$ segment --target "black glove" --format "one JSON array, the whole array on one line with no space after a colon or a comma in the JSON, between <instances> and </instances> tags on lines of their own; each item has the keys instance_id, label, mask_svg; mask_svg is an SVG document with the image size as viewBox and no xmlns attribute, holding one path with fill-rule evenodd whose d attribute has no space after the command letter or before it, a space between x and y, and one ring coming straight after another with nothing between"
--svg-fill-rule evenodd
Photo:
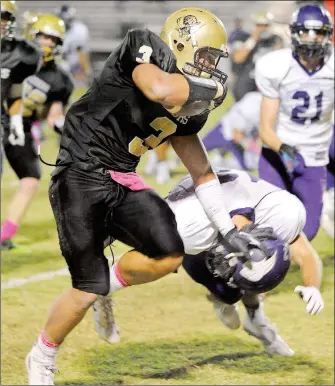
<instances>
[{"instance_id":1,"label":"black glove","mask_svg":"<svg viewBox=\"0 0 335 386\"><path fill-rule=\"evenodd\" d=\"M240 232L244 232L256 239L257 243L257 248L261 250L264 254L265 255L269 257L271 256L271 252L267 250L266 246L262 242L262 241L267 240L276 240L277 238L276 234L274 232L273 228L269 227L260 227L256 224L252 223L252 224L245 225L245 226L241 228Z\"/></svg>"},{"instance_id":2,"label":"black glove","mask_svg":"<svg viewBox=\"0 0 335 386\"><path fill-rule=\"evenodd\" d=\"M296 166L298 152L296 148L292 146L286 144L282 144L280 147L279 153L286 169L289 174L293 173L294 170Z\"/></svg>"},{"instance_id":3,"label":"black glove","mask_svg":"<svg viewBox=\"0 0 335 386\"><path fill-rule=\"evenodd\" d=\"M246 234L241 233L235 228L234 228L226 234L224 238L221 234L219 234L217 243L209 250L206 260L207 269L216 277L220 277L227 281L228 281L235 271L238 260L237 259L244 263L250 259L248 245L250 240Z\"/></svg>"},{"instance_id":4,"label":"black glove","mask_svg":"<svg viewBox=\"0 0 335 386\"><path fill-rule=\"evenodd\" d=\"M276 239L276 235L271 227L261 228L254 224L246 225L239 231L235 228L226 234L225 237L219 235L217 244L208 252L206 263L208 270L216 277L220 277L227 281L228 281L235 271L237 262L245 263L251 260L261 260L267 256L271 256L271 252L267 250L262 241L268 239Z\"/></svg>"},{"instance_id":5,"label":"black glove","mask_svg":"<svg viewBox=\"0 0 335 386\"><path fill-rule=\"evenodd\" d=\"M218 107L222 104L226 97L228 92L228 87L225 85L223 85L224 91L223 90L223 95L220 97L214 100L214 108L212 110L216 109Z\"/></svg>"},{"instance_id":6,"label":"black glove","mask_svg":"<svg viewBox=\"0 0 335 386\"><path fill-rule=\"evenodd\" d=\"M252 223L252 224L245 225L245 226L241 228L240 232L245 232L251 235L260 241L262 241L266 239L270 239L275 240L277 237L274 232L273 228L269 227L260 227L256 224Z\"/></svg>"}]
</instances>

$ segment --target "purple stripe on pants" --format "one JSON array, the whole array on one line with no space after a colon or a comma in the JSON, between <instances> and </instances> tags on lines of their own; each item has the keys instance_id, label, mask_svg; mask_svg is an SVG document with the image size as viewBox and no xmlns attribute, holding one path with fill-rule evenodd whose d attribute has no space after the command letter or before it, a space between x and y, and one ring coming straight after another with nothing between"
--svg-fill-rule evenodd
<instances>
[{"instance_id":1,"label":"purple stripe on pants","mask_svg":"<svg viewBox=\"0 0 335 386\"><path fill-rule=\"evenodd\" d=\"M210 151L216 149L222 149L226 151L231 153L237 160L242 168L246 171L247 167L244 158L244 150L242 146L237 145L234 141L225 139L224 135L222 134L223 126L220 122L216 127L207 134L202 140L207 151Z\"/></svg>"},{"instance_id":2,"label":"purple stripe on pants","mask_svg":"<svg viewBox=\"0 0 335 386\"><path fill-rule=\"evenodd\" d=\"M266 148L262 148L259 164L259 174L260 178L288 191L298 197L305 206L307 216L305 226L303 230L309 240L312 240L316 235L320 225L320 220L322 211L323 203L322 197L326 182L326 167L304 167L301 173L294 172L292 177L289 176L284 166L278 153Z\"/></svg>"}]
</instances>

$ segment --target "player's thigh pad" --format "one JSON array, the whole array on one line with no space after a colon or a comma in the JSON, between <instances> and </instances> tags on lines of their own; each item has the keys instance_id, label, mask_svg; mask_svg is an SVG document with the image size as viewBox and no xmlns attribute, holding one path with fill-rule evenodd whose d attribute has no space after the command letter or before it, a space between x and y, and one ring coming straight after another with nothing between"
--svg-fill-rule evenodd
<instances>
[{"instance_id":1,"label":"player's thigh pad","mask_svg":"<svg viewBox=\"0 0 335 386\"><path fill-rule=\"evenodd\" d=\"M184 248L182 240L178 232L174 214L165 201L152 190L143 190L141 191L128 191L122 203L114 209L112 214L110 232L113 237L134 248L140 252L152 258L157 258L172 255L184 255Z\"/></svg>"},{"instance_id":2,"label":"player's thigh pad","mask_svg":"<svg viewBox=\"0 0 335 386\"><path fill-rule=\"evenodd\" d=\"M306 221L306 211L300 200L295 196L284 190L280 190L271 193L264 197L255 208L255 223L259 224L262 226L268 226L272 227L277 235L283 240L289 243L293 242L296 237L301 233Z\"/></svg>"},{"instance_id":3,"label":"player's thigh pad","mask_svg":"<svg viewBox=\"0 0 335 386\"><path fill-rule=\"evenodd\" d=\"M76 169L68 169L52 179L49 190L49 197L56 221L61 251L67 262L72 279L73 287L86 292L104 295L108 294L110 287L110 279L108 262L103 253L104 245L104 240L107 236L106 215L109 209L106 201L112 202L115 196L114 205L118 194L118 186L106 175L96 172L87 172Z\"/></svg>"},{"instance_id":4,"label":"player's thigh pad","mask_svg":"<svg viewBox=\"0 0 335 386\"><path fill-rule=\"evenodd\" d=\"M198 199L194 196L176 201L171 201L167 200L167 202L173 211L177 222L178 231L183 241L186 254L195 255L204 251L208 251L213 245L217 239L218 231L213 226L210 220L204 211Z\"/></svg>"},{"instance_id":5,"label":"player's thigh pad","mask_svg":"<svg viewBox=\"0 0 335 386\"><path fill-rule=\"evenodd\" d=\"M25 133L25 142L24 146L12 145L8 142L8 134L5 135L4 142L4 147L6 156L9 163L19 179L21 179L29 177L39 179L41 178L41 167L40 162L38 156L37 147L35 141L30 133Z\"/></svg>"}]
</instances>

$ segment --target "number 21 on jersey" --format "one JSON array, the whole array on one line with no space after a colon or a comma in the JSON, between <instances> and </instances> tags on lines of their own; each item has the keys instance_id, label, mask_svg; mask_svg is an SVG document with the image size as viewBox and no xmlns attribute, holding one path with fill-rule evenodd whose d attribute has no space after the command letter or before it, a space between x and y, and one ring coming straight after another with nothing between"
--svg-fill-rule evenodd
<instances>
[{"instance_id":1,"label":"number 21 on jersey","mask_svg":"<svg viewBox=\"0 0 335 386\"><path fill-rule=\"evenodd\" d=\"M303 104L295 107L292 111L291 116L291 120L296 123L304 125L307 119L309 118L305 115L310 107L311 107L312 103L315 103L316 109L316 113L314 117L310 118L311 124L319 120L322 111L322 107L323 91L314 97L314 101L306 91L298 91L293 94L293 99L298 100L302 100Z\"/></svg>"},{"instance_id":2,"label":"number 21 on jersey","mask_svg":"<svg viewBox=\"0 0 335 386\"><path fill-rule=\"evenodd\" d=\"M166 137L171 135L177 130L177 125L168 118L166 117L160 117L153 120L150 124L153 129L161 132L157 136L152 134L143 140L142 138L136 137L129 143L128 148L129 152L135 156L140 157L150 148L154 148L158 146L162 141Z\"/></svg>"}]
</instances>

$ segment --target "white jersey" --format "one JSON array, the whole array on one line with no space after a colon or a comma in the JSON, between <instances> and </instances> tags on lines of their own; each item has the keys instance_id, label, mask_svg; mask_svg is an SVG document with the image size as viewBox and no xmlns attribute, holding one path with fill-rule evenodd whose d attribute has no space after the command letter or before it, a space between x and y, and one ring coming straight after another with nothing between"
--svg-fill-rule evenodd
<instances>
[{"instance_id":1,"label":"white jersey","mask_svg":"<svg viewBox=\"0 0 335 386\"><path fill-rule=\"evenodd\" d=\"M240 100L233 105L226 114L222 117L221 121L222 127L222 134L226 140L233 140L233 132L235 128L241 131L248 137L250 137L254 131L258 131L260 115L260 106L262 97L261 93L256 91L248 93Z\"/></svg>"},{"instance_id":2,"label":"white jersey","mask_svg":"<svg viewBox=\"0 0 335 386\"><path fill-rule=\"evenodd\" d=\"M221 205L225 205L231 217L238 214L243 215L259 225L272 227L278 236L288 243L292 242L302 230L306 219L306 213L303 205L297 197L263 180L253 177L245 171L231 169L216 171L226 200ZM185 253L193 255L209 250L217 240L218 232L204 211L200 202L196 197L192 179L189 175L180 181L169 194L166 200L168 204L174 212L179 233L184 243Z\"/></svg>"},{"instance_id":3,"label":"white jersey","mask_svg":"<svg viewBox=\"0 0 335 386\"><path fill-rule=\"evenodd\" d=\"M63 51L65 59L69 66L71 71L75 70L79 65L79 58L77 50L79 46L83 51L88 52L89 50L89 31L86 25L79 21L74 21L72 24L70 29L66 32L63 45Z\"/></svg>"},{"instance_id":4,"label":"white jersey","mask_svg":"<svg viewBox=\"0 0 335 386\"><path fill-rule=\"evenodd\" d=\"M322 166L328 164L328 151L332 133L330 121L334 103L334 51L322 67L316 71L308 73L295 58L290 47L266 54L256 62L256 83L258 88L264 96L271 98L280 98L280 107L276 127L277 134L281 141L296 147L304 159L306 166Z\"/></svg>"}]
</instances>

